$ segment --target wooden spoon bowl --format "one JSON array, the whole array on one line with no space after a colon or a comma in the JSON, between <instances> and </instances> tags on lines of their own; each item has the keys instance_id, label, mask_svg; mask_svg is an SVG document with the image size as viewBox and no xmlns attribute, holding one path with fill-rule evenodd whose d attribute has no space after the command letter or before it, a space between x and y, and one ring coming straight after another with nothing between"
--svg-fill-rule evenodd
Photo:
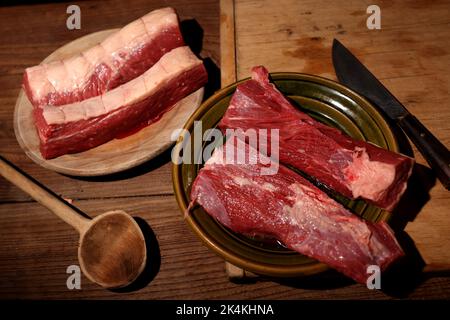
<instances>
[{"instance_id":1,"label":"wooden spoon bowl","mask_svg":"<svg viewBox=\"0 0 450 320\"><path fill-rule=\"evenodd\" d=\"M81 233L78 251L78 256L81 268L84 274L92 281L106 288L118 288L123 287L133 282L141 273L145 267L146 259L146 248L144 236L135 220L125 212L120 210L107 212L91 220L87 229Z\"/></svg>"}]
</instances>

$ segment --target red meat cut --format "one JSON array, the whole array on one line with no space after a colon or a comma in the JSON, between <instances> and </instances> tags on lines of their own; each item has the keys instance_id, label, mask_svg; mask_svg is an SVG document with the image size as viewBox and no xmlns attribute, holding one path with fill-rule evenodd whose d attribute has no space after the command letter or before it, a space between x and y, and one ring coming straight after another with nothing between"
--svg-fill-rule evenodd
<instances>
[{"instance_id":1,"label":"red meat cut","mask_svg":"<svg viewBox=\"0 0 450 320\"><path fill-rule=\"evenodd\" d=\"M84 100L101 94L129 81L142 74L153 65L166 53L177 47L184 45L178 22L178 18L173 8L164 8L153 11L139 19L132 22L120 30L114 33L100 43L87 50L69 58L28 68L25 71L23 82L24 89L33 106L38 107L49 105L58 106Z\"/></svg>"},{"instance_id":2,"label":"red meat cut","mask_svg":"<svg viewBox=\"0 0 450 320\"><path fill-rule=\"evenodd\" d=\"M166 54L152 67L140 76L102 95L78 102L57 107L49 106L34 109L35 122L40 140L40 149L44 158L48 159L71 153L75 153L87 150L102 144L112 139L155 122L175 104L181 99L203 86L207 81L207 73L202 61L195 56L188 47L179 47Z\"/></svg>"},{"instance_id":3,"label":"red meat cut","mask_svg":"<svg viewBox=\"0 0 450 320\"><path fill-rule=\"evenodd\" d=\"M388 225L384 222L376 223L365 221L354 215L298 174L281 165L277 173L272 175L262 175L260 170L271 165L269 160L255 150L248 144L244 144L244 149L235 149L240 146L236 142L230 143L234 138L229 138L224 145L216 149L211 157L199 172L192 186L190 197L191 201L190 208L196 203L202 206L210 215L235 232L251 236L256 235L274 237L293 250L323 262L360 283L366 283L368 277L367 266L376 265L382 271L404 254ZM234 164L224 160L228 159L236 159L237 152L245 152L246 160L257 157L256 161L249 161L245 164ZM231 150L235 150L234 155L227 155Z\"/></svg>"},{"instance_id":4,"label":"red meat cut","mask_svg":"<svg viewBox=\"0 0 450 320\"><path fill-rule=\"evenodd\" d=\"M339 130L325 125L313 119L293 106L269 81L267 70L263 67L255 67L252 71L252 79L245 82L238 86L227 110L219 125L222 130L239 128L245 131L249 129L279 129L279 158L281 162L294 167L313 177L330 188L349 198L355 199L360 197L386 210L392 210L398 202L407 187L407 182L412 170L414 160L406 156L389 151L367 142L354 139L346 135ZM270 142L270 130L268 134Z\"/></svg>"}]
</instances>

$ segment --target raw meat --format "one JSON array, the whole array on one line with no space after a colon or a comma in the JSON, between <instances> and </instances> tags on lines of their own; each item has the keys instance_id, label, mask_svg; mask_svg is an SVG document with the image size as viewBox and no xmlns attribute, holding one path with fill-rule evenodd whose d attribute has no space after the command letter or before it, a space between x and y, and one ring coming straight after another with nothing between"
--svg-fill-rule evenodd
<instances>
[{"instance_id":1,"label":"raw meat","mask_svg":"<svg viewBox=\"0 0 450 320\"><path fill-rule=\"evenodd\" d=\"M142 74L153 65L166 53L177 47L183 46L184 44L179 28L177 16L173 8L166 8L153 11L141 18L132 22L97 45L81 53L66 59L25 69L23 86L27 95L33 106L38 107L49 105L59 106L82 100L99 95L129 81Z\"/></svg>"},{"instance_id":2,"label":"raw meat","mask_svg":"<svg viewBox=\"0 0 450 320\"><path fill-rule=\"evenodd\" d=\"M156 121L178 101L204 85L207 80L207 74L203 64L191 51L188 47L179 47L166 54L151 68L142 75L102 95L71 104L58 107L48 106L33 109L41 145L40 146L41 152L44 158L48 159L69 153L75 153L93 148L114 138L135 131Z\"/></svg>"},{"instance_id":3,"label":"raw meat","mask_svg":"<svg viewBox=\"0 0 450 320\"><path fill-rule=\"evenodd\" d=\"M239 85L219 126L223 130L240 128L244 130L251 129L279 129L279 158L281 162L292 166L315 178L324 184L347 197L354 199L360 197L386 210L392 210L398 202L407 187L407 181L411 173L414 162L411 158L386 150L367 142L356 140L344 134L339 130L325 125L315 120L297 109L269 82L267 70L263 67L255 67L252 71L252 79ZM268 134L270 142L270 130Z\"/></svg>"},{"instance_id":4,"label":"raw meat","mask_svg":"<svg viewBox=\"0 0 450 320\"><path fill-rule=\"evenodd\" d=\"M274 237L291 249L325 263L360 283L366 283L368 277L367 266L376 265L383 271L393 262L404 254L391 230L385 222L375 223L365 221L354 215L299 175L282 165L275 175L262 175L261 171L270 161L247 144L244 144L245 149L236 149L237 143L229 143L234 140L230 137L224 146L218 148L200 171L192 186L190 208L196 203L200 204L209 214L231 230L241 234ZM229 161L225 161L226 157L236 160L236 152L244 152L247 160L247 164L234 164ZM234 149L234 156L229 154Z\"/></svg>"}]
</instances>

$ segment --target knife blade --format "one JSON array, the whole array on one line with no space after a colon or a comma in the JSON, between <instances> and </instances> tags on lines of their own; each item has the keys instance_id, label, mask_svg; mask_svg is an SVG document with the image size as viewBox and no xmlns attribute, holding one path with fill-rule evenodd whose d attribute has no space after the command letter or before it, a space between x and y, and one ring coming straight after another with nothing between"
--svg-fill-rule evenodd
<instances>
[{"instance_id":1,"label":"knife blade","mask_svg":"<svg viewBox=\"0 0 450 320\"><path fill-rule=\"evenodd\" d=\"M411 114L393 94L389 92L387 88L338 40L334 39L332 49L332 59L336 74L339 81L356 92L366 97L378 107L383 110L384 114L396 122L417 147L435 172L437 176L447 190L450 188L450 151L415 117Z\"/></svg>"}]
</instances>

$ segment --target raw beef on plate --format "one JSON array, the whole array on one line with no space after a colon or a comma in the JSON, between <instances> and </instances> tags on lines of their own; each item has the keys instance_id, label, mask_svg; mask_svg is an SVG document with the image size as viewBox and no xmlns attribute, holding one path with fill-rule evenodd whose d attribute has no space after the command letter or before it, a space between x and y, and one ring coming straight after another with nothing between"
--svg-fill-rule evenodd
<instances>
[{"instance_id":1,"label":"raw beef on plate","mask_svg":"<svg viewBox=\"0 0 450 320\"><path fill-rule=\"evenodd\" d=\"M329 187L349 198L355 199L360 197L386 210L392 210L395 206L406 189L408 179L411 173L414 162L412 158L386 150L367 142L354 139L346 135L339 130L325 125L313 119L293 106L276 88L269 80L268 71L263 67L254 67L252 71L252 79L245 82L238 86L233 96L229 106L219 125L222 130L239 128L244 130L251 129L267 129L270 142L270 129L279 129L279 157L281 162L292 166L315 178Z\"/></svg>"},{"instance_id":2,"label":"raw beef on plate","mask_svg":"<svg viewBox=\"0 0 450 320\"><path fill-rule=\"evenodd\" d=\"M184 45L178 22L178 18L173 8L164 8L151 12L139 19L132 22L120 30L114 33L97 45L70 58L28 68L24 71L23 88L34 107L41 107L49 105L58 106L84 100L101 94L129 81L142 74L153 65L166 53L177 47Z\"/></svg>"},{"instance_id":3,"label":"raw beef on plate","mask_svg":"<svg viewBox=\"0 0 450 320\"><path fill-rule=\"evenodd\" d=\"M134 131L158 120L180 100L203 86L207 81L207 73L202 61L197 58L188 47L179 47L166 54L152 67L140 76L106 93L78 102L57 107L49 106L33 109L40 142L40 149L44 158L49 159L70 153L76 153L90 149L117 137Z\"/></svg>"},{"instance_id":4,"label":"raw beef on plate","mask_svg":"<svg viewBox=\"0 0 450 320\"><path fill-rule=\"evenodd\" d=\"M192 205L197 202L213 217L221 223L235 232L247 235L264 235L276 238L291 249L325 263L360 283L366 283L368 277L367 266L376 265L383 271L393 262L404 254L397 242L391 230L385 222L374 223L363 220L347 210L298 174L281 165L275 175L262 175L260 170L271 165L267 158L261 161L262 155L246 143L245 150L235 150L238 143L229 143L234 138L229 138L223 147L218 147L205 165L199 172L192 186L190 197ZM259 161L247 162L252 164L236 164L225 162L225 154L235 149L234 156L239 152L245 152L247 160L252 154L258 157Z\"/></svg>"}]
</instances>

